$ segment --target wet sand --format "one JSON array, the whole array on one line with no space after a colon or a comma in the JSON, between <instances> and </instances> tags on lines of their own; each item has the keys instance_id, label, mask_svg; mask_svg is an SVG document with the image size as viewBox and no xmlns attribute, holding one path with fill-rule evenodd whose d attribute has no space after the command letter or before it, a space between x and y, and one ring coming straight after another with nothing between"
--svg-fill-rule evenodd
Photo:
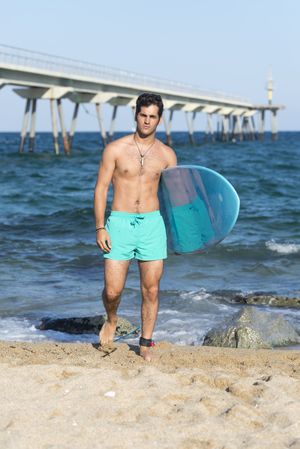
<instances>
[{"instance_id":1,"label":"wet sand","mask_svg":"<svg viewBox=\"0 0 300 449\"><path fill-rule=\"evenodd\" d=\"M137 348L123 343L113 346L106 352L100 351L97 345L79 344L2 342L0 346L0 399L1 403L0 426L0 447L4 449L57 449L138 448L211 449L252 448L263 449L300 448L300 351L250 350L204 347L183 347L161 342L154 349L154 360L150 363L143 361L137 354Z\"/></svg>"}]
</instances>

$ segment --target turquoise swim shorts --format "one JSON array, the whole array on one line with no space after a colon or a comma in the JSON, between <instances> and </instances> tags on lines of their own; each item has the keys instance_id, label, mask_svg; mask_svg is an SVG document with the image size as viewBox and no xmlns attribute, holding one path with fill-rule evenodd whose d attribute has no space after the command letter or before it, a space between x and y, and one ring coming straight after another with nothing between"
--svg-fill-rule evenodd
<instances>
[{"instance_id":1,"label":"turquoise swim shorts","mask_svg":"<svg viewBox=\"0 0 300 449\"><path fill-rule=\"evenodd\" d=\"M112 248L109 253L103 253L104 258L115 260L129 260L133 258L144 261L157 260L165 259L167 256L167 241L165 225L159 210L145 213L131 213L116 211L112 211L107 220L105 227L110 236Z\"/></svg>"}]
</instances>

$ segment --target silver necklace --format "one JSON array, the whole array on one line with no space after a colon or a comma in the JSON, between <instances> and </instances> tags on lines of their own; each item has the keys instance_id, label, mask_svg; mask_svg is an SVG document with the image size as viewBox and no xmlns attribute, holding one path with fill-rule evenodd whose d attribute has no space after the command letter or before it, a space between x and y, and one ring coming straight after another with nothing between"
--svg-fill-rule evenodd
<instances>
[{"instance_id":1,"label":"silver necklace","mask_svg":"<svg viewBox=\"0 0 300 449\"><path fill-rule=\"evenodd\" d=\"M146 150L143 154L136 140L135 135L134 136L134 141L138 150L140 157L140 164L142 168L144 164L144 158L146 155L150 150L154 144L155 142L155 138L154 140Z\"/></svg>"}]
</instances>

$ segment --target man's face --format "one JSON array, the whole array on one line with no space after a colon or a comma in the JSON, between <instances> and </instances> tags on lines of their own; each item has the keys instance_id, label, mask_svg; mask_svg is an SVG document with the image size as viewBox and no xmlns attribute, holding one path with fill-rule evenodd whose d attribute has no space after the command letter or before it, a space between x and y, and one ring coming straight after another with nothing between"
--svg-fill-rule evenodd
<instances>
[{"instance_id":1,"label":"man's face","mask_svg":"<svg viewBox=\"0 0 300 449\"><path fill-rule=\"evenodd\" d=\"M154 105L149 105L151 106L142 106L140 111L137 115L136 119L137 123L137 130L141 135L146 136L150 135L154 133L155 133L157 127L159 123L160 119L158 112L159 110L158 106Z\"/></svg>"}]
</instances>

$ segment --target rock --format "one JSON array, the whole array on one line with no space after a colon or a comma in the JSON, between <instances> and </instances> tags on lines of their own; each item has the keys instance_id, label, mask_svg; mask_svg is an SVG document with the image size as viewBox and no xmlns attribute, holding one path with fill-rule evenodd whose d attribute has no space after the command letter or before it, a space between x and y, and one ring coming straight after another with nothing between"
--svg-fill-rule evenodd
<instances>
[{"instance_id":1,"label":"rock","mask_svg":"<svg viewBox=\"0 0 300 449\"><path fill-rule=\"evenodd\" d=\"M256 292L248 294L244 294L239 292L233 291L214 291L213 293L217 298L224 299L230 302L242 304L257 305L267 305L277 307L300 308L300 297L290 297L272 294L273 293Z\"/></svg>"},{"instance_id":2,"label":"rock","mask_svg":"<svg viewBox=\"0 0 300 449\"><path fill-rule=\"evenodd\" d=\"M257 304L273 306L278 307L283 307L300 308L300 298L292 298L284 296L274 295L269 295L258 293L244 295L240 294L233 296L233 301L237 303L243 303L251 305L252 304Z\"/></svg>"},{"instance_id":3,"label":"rock","mask_svg":"<svg viewBox=\"0 0 300 449\"><path fill-rule=\"evenodd\" d=\"M283 317L275 313L258 310L253 307L245 307L230 319L224 323L223 327L210 330L206 335L204 339L203 345L210 346L214 346L240 348L250 348L254 349L263 348L271 348L275 346L282 346L290 344L300 343L300 338L298 334L291 324Z\"/></svg>"},{"instance_id":4,"label":"rock","mask_svg":"<svg viewBox=\"0 0 300 449\"><path fill-rule=\"evenodd\" d=\"M42 330L53 330L66 333L73 334L98 334L105 321L105 316L101 315L85 317L58 318L59 319L43 318L40 323L37 327L37 329ZM136 328L128 321L122 318L118 318L118 323L116 332L116 336L122 336L131 332Z\"/></svg>"}]
</instances>

